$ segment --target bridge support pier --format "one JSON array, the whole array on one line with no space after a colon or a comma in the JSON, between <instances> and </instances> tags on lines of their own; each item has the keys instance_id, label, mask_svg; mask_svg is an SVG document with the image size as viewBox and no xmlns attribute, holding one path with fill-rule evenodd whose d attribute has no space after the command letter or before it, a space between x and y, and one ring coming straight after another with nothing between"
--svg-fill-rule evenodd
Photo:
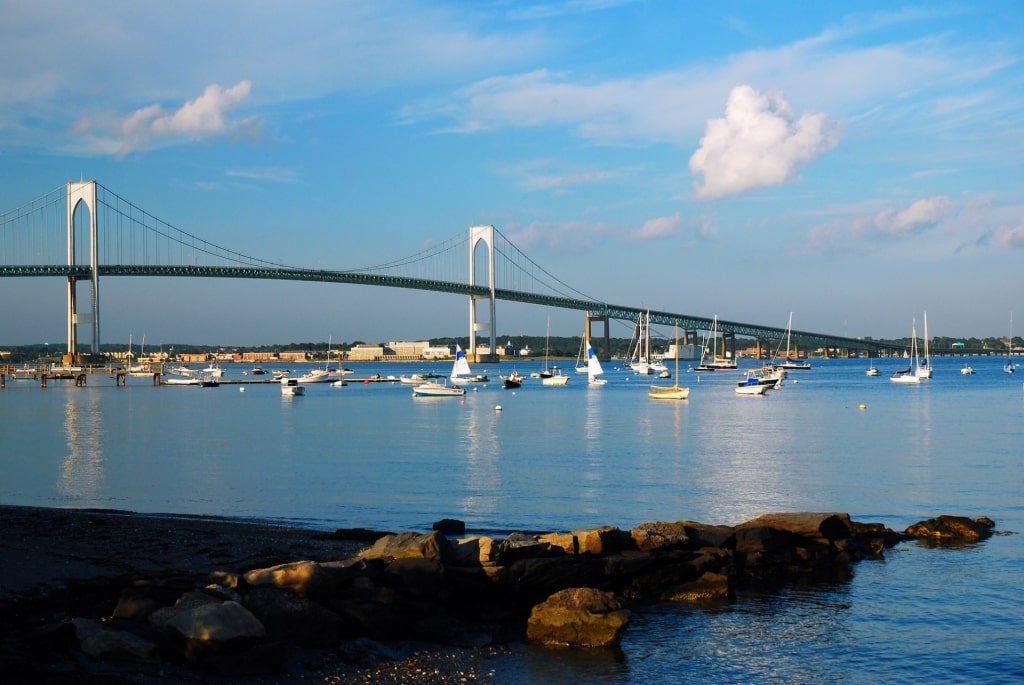
<instances>
[{"instance_id":1,"label":"bridge support pier","mask_svg":"<svg viewBox=\"0 0 1024 685\"><path fill-rule=\"evenodd\" d=\"M73 365L77 359L78 334L77 327L79 323L89 323L92 327L91 353L99 355L100 340L99 325L99 278L97 200L96 181L87 182L68 182L67 187L67 254L69 266L74 266L76 261L75 213L81 203L89 213L90 260L91 272L91 290L90 311L85 314L79 314L77 307L77 282L82 279L77 276L68 276L68 328L67 349L68 361Z\"/></svg>"},{"instance_id":2,"label":"bridge support pier","mask_svg":"<svg viewBox=\"0 0 1024 685\"><path fill-rule=\"evenodd\" d=\"M495 363L499 361L496 350L495 297L494 225L485 226L471 226L469 246L470 252L469 275L469 286L477 285L477 275L476 248L482 241L487 247L488 296L470 295L469 308L470 322L469 350L465 350L468 361ZM476 333L486 331L489 335L489 351L485 358L477 353ZM479 322L477 306L480 299L486 299L489 306L489 317L486 324Z\"/></svg>"},{"instance_id":3,"label":"bridge support pier","mask_svg":"<svg viewBox=\"0 0 1024 685\"><path fill-rule=\"evenodd\" d=\"M603 323L603 332L601 350L602 354L598 356L605 358L606 362L610 357L610 342L609 319L606 315L594 316L588 312L585 321L586 340L589 341L593 340L592 331L592 325L595 323Z\"/></svg>"}]
</instances>

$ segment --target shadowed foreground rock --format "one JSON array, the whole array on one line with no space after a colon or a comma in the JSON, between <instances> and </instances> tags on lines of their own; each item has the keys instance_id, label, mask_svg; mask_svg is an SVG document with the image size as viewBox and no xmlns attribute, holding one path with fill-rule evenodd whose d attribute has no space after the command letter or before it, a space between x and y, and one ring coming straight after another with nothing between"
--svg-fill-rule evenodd
<instances>
[{"instance_id":1,"label":"shadowed foreground rock","mask_svg":"<svg viewBox=\"0 0 1024 685\"><path fill-rule=\"evenodd\" d=\"M229 566L194 574L149 567L108 582L109 600L96 599L92 614L72 609L48 622L32 624L22 637L32 643L30 651L12 641L12 630L5 631L4 671L37 680L41 678L36 662L81 663L76 654L88 655L94 672L103 672L102 663L130 663L135 668L175 666L230 675L271 675L284 683L293 669L296 650L319 650L321 664L343 661L357 668L389 658L385 645L411 641L474 649L525 639L553 645L614 647L619 644L631 615L625 603L635 600L704 602L729 600L739 584L775 583L802 575L847 578L851 564L866 558L881 558L885 549L907 539L975 541L992 535L993 522L946 516L919 523L899 534L879 524L853 522L842 513L769 514L732 527L686 521L646 523L628 531L612 527L543 535L511 534L504 538L476 537L449 539L440 530L384 536L358 554L289 560L263 565L253 556Z\"/></svg>"}]
</instances>

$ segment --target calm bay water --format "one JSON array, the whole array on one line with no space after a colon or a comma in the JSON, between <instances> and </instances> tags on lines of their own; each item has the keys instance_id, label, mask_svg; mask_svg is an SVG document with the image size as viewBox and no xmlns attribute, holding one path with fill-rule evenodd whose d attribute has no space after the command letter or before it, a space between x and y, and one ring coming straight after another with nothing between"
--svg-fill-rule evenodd
<instances>
[{"instance_id":1,"label":"calm bay water","mask_svg":"<svg viewBox=\"0 0 1024 685\"><path fill-rule=\"evenodd\" d=\"M461 518L472 531L553 530L683 519L731 525L770 511L847 511L856 520L881 522L895 529L944 513L996 519L999 535L978 545L950 551L904 542L883 560L859 563L849 581L764 594L742 593L734 602L712 609L663 604L638 610L618 656L521 648L498 672L501 683L538 683L757 682L1020 682L1024 677L1024 605L1021 568L1024 558L1024 373L1004 374L1001 359L970 359L978 374L961 376L962 359L935 359L935 378L918 386L897 386L886 379L901 361L875 360L883 375L868 379L865 360L815 360L813 371L792 371L785 387L762 398L737 396L731 389L741 373L684 374L692 396L684 403L655 403L645 395L646 381L605 364L609 385L593 389L577 374L566 388L545 388L532 378L518 391L502 390L497 376L512 366L475 368L492 376L490 384L471 386L465 398L414 399L408 386L386 383L309 386L304 397L283 399L276 385L153 388L142 378L121 389L104 377L91 377L87 388L9 381L0 395L0 503L56 507L95 507L259 519L326 529L345 527L426 531L438 518ZM423 365L357 365L355 376L397 375L421 370ZM246 366L228 367L226 379L241 379ZM520 363L521 374L541 365Z\"/></svg>"}]
</instances>

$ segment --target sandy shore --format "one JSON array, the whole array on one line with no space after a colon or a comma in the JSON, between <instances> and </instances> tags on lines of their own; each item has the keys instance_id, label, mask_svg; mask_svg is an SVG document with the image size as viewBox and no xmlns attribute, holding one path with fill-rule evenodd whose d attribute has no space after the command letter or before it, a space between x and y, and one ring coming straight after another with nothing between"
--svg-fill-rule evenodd
<instances>
[{"instance_id":1,"label":"sandy shore","mask_svg":"<svg viewBox=\"0 0 1024 685\"><path fill-rule=\"evenodd\" d=\"M136 578L204 578L212 571L242 571L303 559L322 561L350 557L368 545L330 533L203 517L141 515L122 511L49 509L0 505L0 671L8 682L89 683L169 683L173 682L272 683L308 682L333 683L431 683L493 682L489 661L502 656L504 650L435 650L411 645L395 647L401 659L364 671L329 653L308 654L289 673L259 678L232 679L200 674L178 665L111 664L92 662L71 651L63 658L39 647L40 637L74 616L101 619L112 614L120 590Z\"/></svg>"}]
</instances>

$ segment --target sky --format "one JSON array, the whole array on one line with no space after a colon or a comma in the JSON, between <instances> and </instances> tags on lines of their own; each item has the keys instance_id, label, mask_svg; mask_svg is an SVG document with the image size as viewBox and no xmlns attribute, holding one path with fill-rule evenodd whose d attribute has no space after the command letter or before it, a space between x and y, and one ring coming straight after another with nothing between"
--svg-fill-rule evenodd
<instances>
[{"instance_id":1,"label":"sky","mask_svg":"<svg viewBox=\"0 0 1024 685\"><path fill-rule=\"evenodd\" d=\"M931 336L1006 336L1013 309L1024 327L1024 4L1018 2L688 3L671 0L431 1L179 2L0 0L0 211L12 209L71 180L91 179L175 227L248 255L311 268L348 270L402 258L482 224L492 224L535 263L597 301L757 324L803 330L855 337L901 338L927 310ZM101 341L250 345L327 340L379 342L468 335L468 305L465 297L378 287L219 279L106 278L100 281ZM66 286L60 279L0 278L0 346L66 340ZM545 334L580 335L583 312L497 302L497 336ZM629 337L628 325L613 324L612 336Z\"/></svg>"}]
</instances>

